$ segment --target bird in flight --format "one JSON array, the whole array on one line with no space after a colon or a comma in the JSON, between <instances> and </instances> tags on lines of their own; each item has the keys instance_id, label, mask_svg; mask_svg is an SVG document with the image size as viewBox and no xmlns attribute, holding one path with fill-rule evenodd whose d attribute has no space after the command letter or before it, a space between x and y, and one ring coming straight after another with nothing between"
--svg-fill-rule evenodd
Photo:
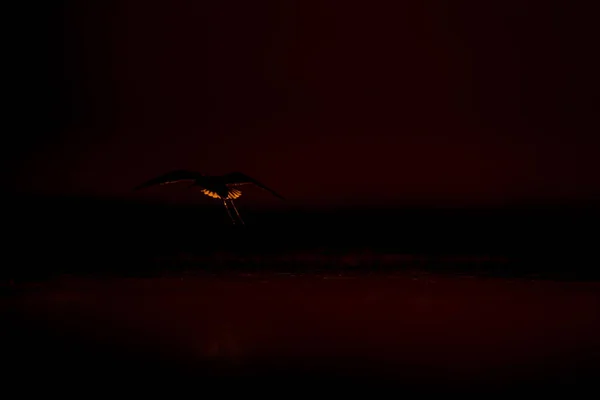
<instances>
[{"instance_id":1,"label":"bird in flight","mask_svg":"<svg viewBox=\"0 0 600 400\"><path fill-rule=\"evenodd\" d=\"M241 196L242 192L237 187L244 185L254 185L269 192L280 199L285 200L281 195L252 178L240 172L235 172L218 176L209 176L198 172L185 170L176 170L152 179L136 187L134 190L138 190L157 185L163 185L185 181L189 181L193 182L190 187L199 187L202 193L212 198L218 199L222 200L226 210L231 220L234 225L238 222L243 225L244 223L233 201ZM232 214L232 209L237 218L237 221Z\"/></svg>"}]
</instances>

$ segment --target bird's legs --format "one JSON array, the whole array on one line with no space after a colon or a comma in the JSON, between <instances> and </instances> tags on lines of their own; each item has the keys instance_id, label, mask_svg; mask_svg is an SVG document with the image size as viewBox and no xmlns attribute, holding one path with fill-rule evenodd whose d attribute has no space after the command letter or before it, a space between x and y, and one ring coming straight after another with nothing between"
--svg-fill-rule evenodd
<instances>
[{"instance_id":1,"label":"bird's legs","mask_svg":"<svg viewBox=\"0 0 600 400\"><path fill-rule=\"evenodd\" d=\"M243 225L245 225L245 224L235 205L233 201L233 200L230 199L230 202L238 218L239 222Z\"/></svg>"},{"instance_id":2,"label":"bird's legs","mask_svg":"<svg viewBox=\"0 0 600 400\"><path fill-rule=\"evenodd\" d=\"M227 200L225 199L223 199L224 205L227 212L231 220L233 225L237 224L236 223L235 219L231 213L231 212L227 203Z\"/></svg>"}]
</instances>

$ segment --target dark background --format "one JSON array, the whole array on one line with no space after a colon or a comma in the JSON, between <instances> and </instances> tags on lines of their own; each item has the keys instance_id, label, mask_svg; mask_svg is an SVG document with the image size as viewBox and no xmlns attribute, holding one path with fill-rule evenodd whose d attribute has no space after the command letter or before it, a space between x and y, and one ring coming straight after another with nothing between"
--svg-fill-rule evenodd
<instances>
[{"instance_id":1,"label":"dark background","mask_svg":"<svg viewBox=\"0 0 600 400\"><path fill-rule=\"evenodd\" d=\"M11 189L21 192L129 197L132 185L177 167L218 174L238 169L278 189L298 205L440 205L573 204L597 202L599 193L597 147L598 58L594 56L598 35L594 9L581 2L533 1L451 1L433 0L408 2L310 1L222 1L218 2L113 0L105 1L66 1L43 5L18 5L9 18L14 25L8 41L16 54L6 62L15 67L17 88L13 102L23 114L7 133L6 150Z\"/></svg>"},{"instance_id":2,"label":"dark background","mask_svg":"<svg viewBox=\"0 0 600 400\"><path fill-rule=\"evenodd\" d=\"M328 382L340 376L359 384L370 378L392 378L394 388L439 389L480 384L486 391L523 384L540 389L597 382L600 356L597 283L571 281L598 280L599 171L598 146L598 11L593 2L538 0L299 1L73 0L7 3L3 56L6 103L2 144L2 222L0 226L0 338L9 381L48 390L44 380L66 387L87 384L85 391L140 376L136 390L168 382L170 390L191 381L197 394L206 388L200 377L223 388L248 386L214 380L210 375L266 377L261 393L274 378L295 378L294 391L312 378ZM162 187L134 193L131 188L157 175L180 167L215 175L240 170L287 196L286 203L250 188L237 203L248 225L231 227L221 204L183 187Z\"/></svg>"},{"instance_id":3,"label":"dark background","mask_svg":"<svg viewBox=\"0 0 600 400\"><path fill-rule=\"evenodd\" d=\"M528 1L417 1L413 2L301 1L224 1L220 2L109 0L101 2L69 1L40 5L18 3L9 8L8 64L9 102L3 147L6 248L41 258L50 253L29 251L41 247L63 255L90 252L112 259L126 251L133 257L148 251L202 251L230 241L232 250L241 248L222 231L228 219L218 202L181 187L155 188L139 193L130 189L143 181L172 169L186 168L213 174L242 170L288 197L285 203L257 190L248 189L237 203L251 230L248 238L256 249L291 247L370 248L376 251L414 253L526 254L540 266L550 260L568 270L589 264L597 252L593 240L598 225L598 76L596 12L582 2Z\"/></svg>"}]
</instances>

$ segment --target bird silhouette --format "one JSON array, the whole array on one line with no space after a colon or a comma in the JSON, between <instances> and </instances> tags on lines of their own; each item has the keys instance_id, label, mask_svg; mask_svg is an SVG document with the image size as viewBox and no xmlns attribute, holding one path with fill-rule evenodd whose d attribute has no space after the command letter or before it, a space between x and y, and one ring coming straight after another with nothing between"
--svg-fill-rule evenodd
<instances>
[{"instance_id":1,"label":"bird silhouette","mask_svg":"<svg viewBox=\"0 0 600 400\"><path fill-rule=\"evenodd\" d=\"M245 224L233 201L241 196L242 192L237 187L244 185L253 185L269 192L280 199L285 200L281 195L254 179L240 172L233 172L225 175L213 176L205 175L199 172L184 170L176 170L152 179L134 188L135 191L157 185L162 185L186 181L192 181L190 188L195 187L199 187L202 193L212 198L218 199L222 200L226 210L234 226L238 221L241 225ZM237 219L233 216L231 209L235 212Z\"/></svg>"}]
</instances>

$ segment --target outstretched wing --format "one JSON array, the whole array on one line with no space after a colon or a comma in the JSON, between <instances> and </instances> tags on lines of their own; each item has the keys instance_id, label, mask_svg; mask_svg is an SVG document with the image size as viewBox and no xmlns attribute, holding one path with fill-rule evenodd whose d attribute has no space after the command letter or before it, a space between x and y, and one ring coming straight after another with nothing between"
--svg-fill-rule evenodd
<instances>
[{"instance_id":1,"label":"outstretched wing","mask_svg":"<svg viewBox=\"0 0 600 400\"><path fill-rule=\"evenodd\" d=\"M252 184L270 192L275 196L283 200L285 200L283 197L273 190L252 178L240 172L233 172L223 176L226 186L237 186L241 185Z\"/></svg>"},{"instance_id":2,"label":"outstretched wing","mask_svg":"<svg viewBox=\"0 0 600 400\"><path fill-rule=\"evenodd\" d=\"M203 177L202 174L197 172L184 170L176 170L152 179L134 188L134 190L137 190L145 188L156 185L160 185L179 182L182 181L193 181Z\"/></svg>"}]
</instances>

